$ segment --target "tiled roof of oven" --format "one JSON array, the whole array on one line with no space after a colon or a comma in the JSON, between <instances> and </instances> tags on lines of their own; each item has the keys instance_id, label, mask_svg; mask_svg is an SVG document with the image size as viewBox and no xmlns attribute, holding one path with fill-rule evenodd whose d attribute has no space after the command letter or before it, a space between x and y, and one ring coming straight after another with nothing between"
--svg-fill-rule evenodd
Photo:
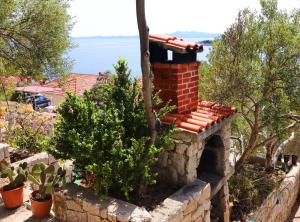
<instances>
[{"instance_id":1,"label":"tiled roof of oven","mask_svg":"<svg viewBox=\"0 0 300 222\"><path fill-rule=\"evenodd\" d=\"M193 51L195 52L199 52L203 51L203 45L198 43L193 43L187 42L182 39L176 37L164 35L156 34L150 34L149 37L149 41L151 42L155 42L159 44L164 48L176 51L180 53L185 53Z\"/></svg>"},{"instance_id":2,"label":"tiled roof of oven","mask_svg":"<svg viewBox=\"0 0 300 222\"><path fill-rule=\"evenodd\" d=\"M171 113L162 118L162 121L166 123L175 123L175 126L179 128L195 132L199 132L203 131L213 125L231 116L237 112L237 108L222 106L212 102L202 101L198 103L197 110L193 112L186 114L173 114Z\"/></svg>"}]
</instances>

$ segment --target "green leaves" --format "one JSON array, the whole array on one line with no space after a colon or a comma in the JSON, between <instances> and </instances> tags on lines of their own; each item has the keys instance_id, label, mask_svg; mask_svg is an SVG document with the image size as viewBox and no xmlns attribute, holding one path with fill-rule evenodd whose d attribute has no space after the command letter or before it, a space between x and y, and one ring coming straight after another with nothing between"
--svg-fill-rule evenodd
<instances>
[{"instance_id":1,"label":"green leaves","mask_svg":"<svg viewBox=\"0 0 300 222\"><path fill-rule=\"evenodd\" d=\"M27 164L28 163L24 162L20 164L18 169L17 169L15 174L14 169L13 167L9 167L7 164L1 163L0 164L0 172L1 178L6 178L6 177L10 180L10 184L8 185L9 189L14 189L20 186L26 181L28 173L27 170Z\"/></svg>"},{"instance_id":2,"label":"green leaves","mask_svg":"<svg viewBox=\"0 0 300 222\"><path fill-rule=\"evenodd\" d=\"M39 194L40 194L42 199L43 199L48 195L53 193L55 189L56 188L60 186L65 185L66 181L65 175L66 171L59 167L57 171L55 173L55 168L52 164L48 166L42 163L40 164L35 164L32 168L31 172L29 173L28 178L33 184L39 188Z\"/></svg>"},{"instance_id":3,"label":"green leaves","mask_svg":"<svg viewBox=\"0 0 300 222\"><path fill-rule=\"evenodd\" d=\"M285 139L290 132L289 125L298 122L284 116L286 114L299 116L300 112L300 104L299 100L300 92L300 67L299 63L300 53L300 10L296 9L290 14L284 11L278 11L277 0L261 0L262 9L260 13L252 12L247 9L240 12L235 23L231 25L219 39L214 42L209 58L210 64L205 64L201 71L201 93L204 98L221 103L237 107L241 115L239 120L235 123L234 133L238 139L243 138L236 145L245 144L241 149L254 153L257 148L256 144L261 144L269 138L274 137L279 143Z\"/></svg>"},{"instance_id":4,"label":"green leaves","mask_svg":"<svg viewBox=\"0 0 300 222\"><path fill-rule=\"evenodd\" d=\"M130 71L125 60L120 59L115 67L116 73L111 83L95 87L91 92L85 92L84 97L79 97L69 94L65 102L61 105L59 113L60 114L59 121L56 125L54 138L55 144L55 149L50 151L56 158L67 159L73 159L76 173L80 179L84 179L88 185L92 185L99 194L106 194L111 190L127 198L142 185L149 185L155 183L155 174L151 171L151 167L157 160L157 156L166 143L172 143L169 138L172 131L172 127L167 128L159 134L156 146L152 146L148 149L144 148L149 138L149 133L147 123L145 117L144 102L140 85L138 81L130 78ZM166 107L157 114L159 117L170 111L171 107ZM154 101L159 105L159 99L156 95Z\"/></svg>"},{"instance_id":5,"label":"green leaves","mask_svg":"<svg viewBox=\"0 0 300 222\"><path fill-rule=\"evenodd\" d=\"M22 1L14 0L5 1L1 0L0 19L1 28L0 31L0 50L1 48L0 60L4 61L5 72L10 73L16 73L23 72L20 74L40 78L44 75L51 77L64 73L69 65L69 61L62 56L71 45L69 36L72 26L71 18L67 12L69 5L67 0L40 1L38 0L26 0Z\"/></svg>"}]
</instances>

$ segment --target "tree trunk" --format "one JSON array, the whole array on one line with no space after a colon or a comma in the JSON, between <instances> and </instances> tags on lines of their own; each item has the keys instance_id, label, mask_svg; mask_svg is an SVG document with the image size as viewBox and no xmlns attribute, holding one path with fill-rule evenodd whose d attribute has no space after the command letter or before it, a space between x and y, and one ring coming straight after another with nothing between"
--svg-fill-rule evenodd
<instances>
[{"instance_id":1,"label":"tree trunk","mask_svg":"<svg viewBox=\"0 0 300 222\"><path fill-rule=\"evenodd\" d=\"M5 85L4 87L4 83L1 79L0 81L1 81L2 90L4 94L7 106L8 111L9 110L9 106L8 99L6 92Z\"/></svg>"},{"instance_id":2,"label":"tree trunk","mask_svg":"<svg viewBox=\"0 0 300 222\"><path fill-rule=\"evenodd\" d=\"M256 150L254 149L256 144L257 134L255 131L252 131L249 141L249 142L246 148L239 159L238 160L235 165L235 171L237 171L241 170L243 166L249 158L253 153Z\"/></svg>"},{"instance_id":3,"label":"tree trunk","mask_svg":"<svg viewBox=\"0 0 300 222\"><path fill-rule=\"evenodd\" d=\"M266 146L266 153L265 168L267 172L271 172L274 166L272 161L273 153L273 144L271 145L272 144Z\"/></svg>"},{"instance_id":4,"label":"tree trunk","mask_svg":"<svg viewBox=\"0 0 300 222\"><path fill-rule=\"evenodd\" d=\"M155 115L153 111L152 92L152 77L150 67L150 63L149 40L149 30L147 26L145 15L145 0L136 0L136 10L138 27L139 31L140 45L141 67L142 72L143 90L144 99L146 114L147 121L150 133L150 144L148 145L153 145L155 142L157 134L155 126L156 120Z\"/></svg>"},{"instance_id":5,"label":"tree trunk","mask_svg":"<svg viewBox=\"0 0 300 222\"><path fill-rule=\"evenodd\" d=\"M275 165L277 159L280 153L282 153L284 149L287 145L289 143L293 140L295 139L295 134L296 133L292 132L289 138L284 141L280 144L275 152L273 160L273 164Z\"/></svg>"}]
</instances>

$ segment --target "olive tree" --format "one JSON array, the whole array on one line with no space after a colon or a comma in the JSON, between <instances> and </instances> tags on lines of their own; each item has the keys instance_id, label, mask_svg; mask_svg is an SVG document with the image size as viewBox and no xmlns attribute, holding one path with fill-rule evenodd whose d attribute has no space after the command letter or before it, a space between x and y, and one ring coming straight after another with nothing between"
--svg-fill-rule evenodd
<instances>
[{"instance_id":1,"label":"olive tree","mask_svg":"<svg viewBox=\"0 0 300 222\"><path fill-rule=\"evenodd\" d=\"M275 154L279 147L283 147L287 144L286 140L291 140L300 122L300 10L296 9L290 13L278 10L277 5L277 0L261 0L261 12L254 12L247 9L240 12L235 22L218 40L214 42L209 58L209 64L204 66L201 86L204 98L214 99L219 102L236 106L240 115L233 126L235 144L242 153L235 167L238 171L251 155L255 154L258 149L266 150L266 166L270 167Z\"/></svg>"},{"instance_id":2,"label":"olive tree","mask_svg":"<svg viewBox=\"0 0 300 222\"><path fill-rule=\"evenodd\" d=\"M30 76L36 78L40 78L43 76L52 77L58 74L64 73L69 64L64 54L71 44L69 34L72 27L71 17L66 13L69 6L68 0L50 0L46 1L34 0L0 0L0 76L11 75L17 75Z\"/></svg>"}]
</instances>

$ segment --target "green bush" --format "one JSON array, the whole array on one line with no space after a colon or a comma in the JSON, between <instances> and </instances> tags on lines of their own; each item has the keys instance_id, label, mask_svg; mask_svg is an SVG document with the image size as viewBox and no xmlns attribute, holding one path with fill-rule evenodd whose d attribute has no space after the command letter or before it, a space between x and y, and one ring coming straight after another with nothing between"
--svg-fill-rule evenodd
<instances>
[{"instance_id":1,"label":"green bush","mask_svg":"<svg viewBox=\"0 0 300 222\"><path fill-rule=\"evenodd\" d=\"M230 198L232 203L233 201L233 206L231 210L231 220L235 221L240 220L257 208L257 207L261 205L264 200L269 194L272 190L276 188L278 183L282 178L280 172L268 174L265 170L263 166L261 167L254 165L247 164L243 169L233 175L229 180L229 184Z\"/></svg>"},{"instance_id":2,"label":"green bush","mask_svg":"<svg viewBox=\"0 0 300 222\"><path fill-rule=\"evenodd\" d=\"M98 86L90 92L85 92L83 97L79 97L71 94L69 94L66 100L61 106L59 110L60 115L55 129L54 144L54 148L51 152L57 158L74 160L75 168L77 175L91 181L98 194L102 195L111 192L115 194L124 196L128 199L130 194L138 193L139 188L147 185L154 184L156 175L151 168L157 160L157 155L165 144L171 142L170 135L173 130L172 126L168 127L159 133L159 137L155 146L146 146L149 139L149 134L145 114L143 98L139 81L130 79L130 72L125 61L121 59L115 67L116 75L111 83L106 85ZM158 117L168 112L172 108L168 107L160 110L157 114ZM156 96L154 100L157 105L160 101Z\"/></svg>"}]
</instances>

